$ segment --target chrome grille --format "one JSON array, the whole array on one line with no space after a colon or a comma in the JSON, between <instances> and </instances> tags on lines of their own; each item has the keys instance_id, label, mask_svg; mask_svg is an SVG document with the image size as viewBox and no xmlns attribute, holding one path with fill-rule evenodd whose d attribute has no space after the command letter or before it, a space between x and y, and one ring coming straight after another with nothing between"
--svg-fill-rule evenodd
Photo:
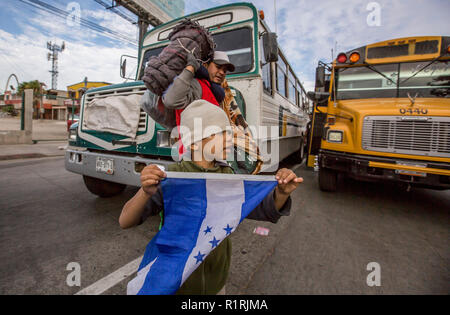
<instances>
[{"instance_id":1,"label":"chrome grille","mask_svg":"<svg viewBox=\"0 0 450 315\"><path fill-rule=\"evenodd\" d=\"M362 148L365 150L413 155L420 155L440 157L450 157L450 117L427 117L413 116L409 117L401 116L368 116L364 120L363 125Z\"/></svg>"}]
</instances>

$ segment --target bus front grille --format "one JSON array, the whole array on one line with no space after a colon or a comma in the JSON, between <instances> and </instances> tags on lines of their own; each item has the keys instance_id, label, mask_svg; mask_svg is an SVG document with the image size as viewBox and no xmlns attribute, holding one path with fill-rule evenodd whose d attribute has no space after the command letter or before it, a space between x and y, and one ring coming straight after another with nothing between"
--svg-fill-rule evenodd
<instances>
[{"instance_id":1,"label":"bus front grille","mask_svg":"<svg viewBox=\"0 0 450 315\"><path fill-rule=\"evenodd\" d=\"M127 96L132 94L136 94L143 95L146 90L146 86L136 86L138 87L124 88L107 90L96 92L87 93L85 97L86 97L85 102L88 103L95 99L99 98L103 98L115 96ZM148 116L141 107L140 112L139 124L137 131L142 133L146 131L147 126L147 122ZM85 130L89 130L86 127Z\"/></svg>"},{"instance_id":2,"label":"bus front grille","mask_svg":"<svg viewBox=\"0 0 450 315\"><path fill-rule=\"evenodd\" d=\"M362 142L362 146L363 150L402 154L441 157L450 157L450 117L432 117L410 116L366 116L363 123Z\"/></svg>"}]
</instances>

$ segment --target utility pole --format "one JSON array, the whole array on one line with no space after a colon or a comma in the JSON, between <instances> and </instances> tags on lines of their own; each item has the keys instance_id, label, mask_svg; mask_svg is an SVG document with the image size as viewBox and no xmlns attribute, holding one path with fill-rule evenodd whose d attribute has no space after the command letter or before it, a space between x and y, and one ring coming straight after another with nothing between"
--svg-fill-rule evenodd
<instances>
[{"instance_id":1,"label":"utility pole","mask_svg":"<svg viewBox=\"0 0 450 315\"><path fill-rule=\"evenodd\" d=\"M50 52L48 54L48 61L52 60L52 70L48 72L52 73L52 89L54 90L58 89L57 88L58 68L58 53L62 53L65 49L65 42L63 42L61 46L55 45L57 44L52 44L52 42L47 42L47 48Z\"/></svg>"}]
</instances>

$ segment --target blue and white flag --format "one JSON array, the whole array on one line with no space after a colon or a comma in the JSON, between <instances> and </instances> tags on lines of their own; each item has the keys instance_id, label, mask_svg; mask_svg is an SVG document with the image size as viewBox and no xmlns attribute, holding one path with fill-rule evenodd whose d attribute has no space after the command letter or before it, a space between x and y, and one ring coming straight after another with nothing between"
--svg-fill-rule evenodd
<instances>
[{"instance_id":1,"label":"blue and white flag","mask_svg":"<svg viewBox=\"0 0 450 315\"><path fill-rule=\"evenodd\" d=\"M249 215L276 186L277 182L274 176L264 176L224 174L187 173L167 172L167 178L161 182L164 202L164 213L165 217L163 227L150 242L147 247L136 277L128 283L127 294L153 295L174 294L202 262L206 259L207 255L235 230L240 223Z\"/></svg>"}]
</instances>

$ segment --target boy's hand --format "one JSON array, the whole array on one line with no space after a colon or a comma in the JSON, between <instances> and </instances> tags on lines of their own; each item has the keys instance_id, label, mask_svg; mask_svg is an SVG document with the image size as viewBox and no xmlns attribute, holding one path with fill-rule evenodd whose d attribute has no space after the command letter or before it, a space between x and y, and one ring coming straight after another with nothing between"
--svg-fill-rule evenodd
<instances>
[{"instance_id":1,"label":"boy's hand","mask_svg":"<svg viewBox=\"0 0 450 315\"><path fill-rule=\"evenodd\" d=\"M158 166L154 165L148 165L142 170L140 180L141 178L141 185L144 192L150 196L154 194L157 190L157 186L161 180L165 178L166 176L165 172L162 171Z\"/></svg>"},{"instance_id":2,"label":"boy's hand","mask_svg":"<svg viewBox=\"0 0 450 315\"><path fill-rule=\"evenodd\" d=\"M287 196L291 194L298 186L299 184L303 182L303 178L299 177L296 176L296 175L292 170L284 168L279 170L276 175L276 179L277 179L279 184L278 185L276 189L277 191L277 195L282 195Z\"/></svg>"}]
</instances>

